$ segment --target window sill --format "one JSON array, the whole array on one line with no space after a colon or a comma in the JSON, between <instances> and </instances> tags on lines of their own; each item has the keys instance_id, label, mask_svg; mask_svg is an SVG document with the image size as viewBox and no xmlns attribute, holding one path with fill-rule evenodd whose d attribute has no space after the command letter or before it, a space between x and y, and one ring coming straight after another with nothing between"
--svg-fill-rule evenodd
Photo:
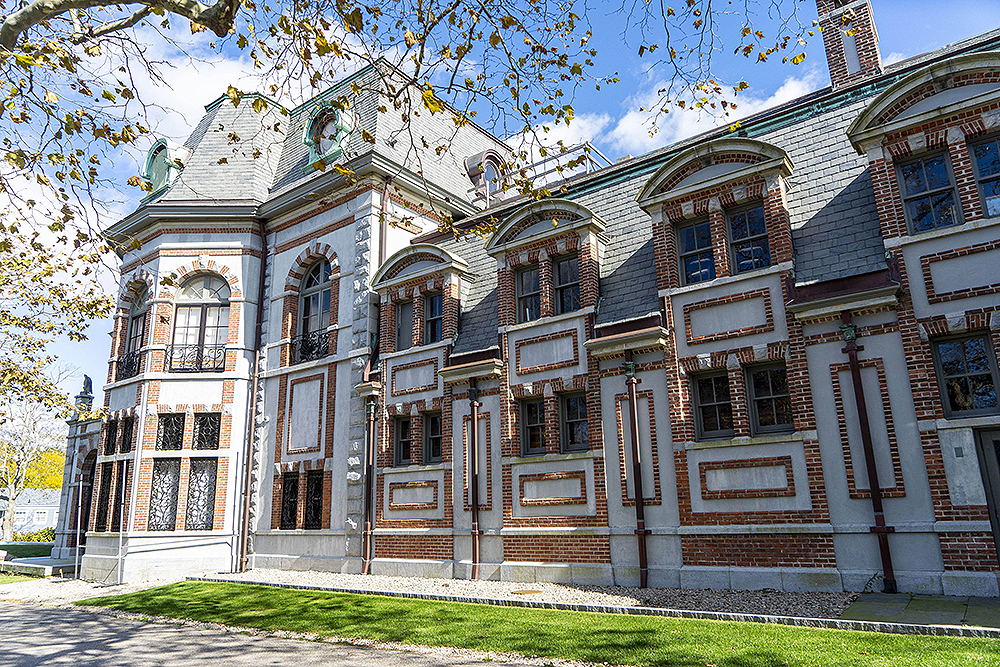
<instances>
[{"instance_id":1,"label":"window sill","mask_svg":"<svg viewBox=\"0 0 1000 667\"><path fill-rule=\"evenodd\" d=\"M669 297L721 286L728 285L757 278L778 274L784 271L792 270L793 266L792 262L784 262L765 268L746 272L730 276L718 277L712 280L679 287L660 290L658 296Z\"/></svg>"},{"instance_id":2,"label":"window sill","mask_svg":"<svg viewBox=\"0 0 1000 667\"><path fill-rule=\"evenodd\" d=\"M990 427L997 427L1000 423L1000 413L985 414L954 416L936 420L936 425L939 430Z\"/></svg>"},{"instance_id":3,"label":"window sill","mask_svg":"<svg viewBox=\"0 0 1000 667\"><path fill-rule=\"evenodd\" d=\"M441 463L402 465L389 467L385 467L378 469L385 474L392 474L418 472L429 472L449 470L453 467L450 461Z\"/></svg>"},{"instance_id":4,"label":"window sill","mask_svg":"<svg viewBox=\"0 0 1000 667\"><path fill-rule=\"evenodd\" d=\"M434 343L415 345L405 349L384 354L380 354L381 359L392 359L410 354L426 351L435 351L446 348L452 342L446 339Z\"/></svg>"},{"instance_id":5,"label":"window sill","mask_svg":"<svg viewBox=\"0 0 1000 667\"><path fill-rule=\"evenodd\" d=\"M689 441L683 443L686 450L718 448L723 447L764 445L791 442L800 442L805 439L806 432L792 432L787 433L764 434L752 437L744 436L712 440Z\"/></svg>"},{"instance_id":6,"label":"window sill","mask_svg":"<svg viewBox=\"0 0 1000 667\"><path fill-rule=\"evenodd\" d=\"M943 238L975 230L1000 226L1000 216L989 218L983 218L974 221L928 231L915 233L909 233L905 236L885 239L883 246L887 248L905 246L929 240Z\"/></svg>"},{"instance_id":7,"label":"window sill","mask_svg":"<svg viewBox=\"0 0 1000 667\"><path fill-rule=\"evenodd\" d=\"M525 322L499 327L499 333L509 333L527 329L537 326L567 321L593 313L594 309L591 305L578 310L562 314L543 317Z\"/></svg>"},{"instance_id":8,"label":"window sill","mask_svg":"<svg viewBox=\"0 0 1000 667\"><path fill-rule=\"evenodd\" d=\"M587 450L583 451L554 454L535 454L524 456L502 457L502 463L507 464L522 464L539 463L557 461L563 461L582 460L603 457L603 453L599 450Z\"/></svg>"}]
</instances>

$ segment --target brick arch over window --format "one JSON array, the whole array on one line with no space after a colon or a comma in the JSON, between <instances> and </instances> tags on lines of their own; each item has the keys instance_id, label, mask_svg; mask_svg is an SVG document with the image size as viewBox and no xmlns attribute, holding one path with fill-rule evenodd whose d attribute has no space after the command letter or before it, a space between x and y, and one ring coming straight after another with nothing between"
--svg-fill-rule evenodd
<instances>
[{"instance_id":1,"label":"brick arch over window","mask_svg":"<svg viewBox=\"0 0 1000 667\"><path fill-rule=\"evenodd\" d=\"M281 338L290 342L281 346L280 366L284 367L293 364L293 341L299 333L299 312L301 283L307 272L317 261L322 260L329 262L331 270L330 291L330 326L334 327L339 320L339 299L340 269L338 257L329 244L313 241L301 251L292 263L285 280L281 326ZM329 336L327 343L328 355L336 354L338 336L334 333Z\"/></svg>"},{"instance_id":2,"label":"brick arch over window","mask_svg":"<svg viewBox=\"0 0 1000 667\"><path fill-rule=\"evenodd\" d=\"M721 183L743 178L753 172L768 170L778 167L788 175L792 170L792 163L786 152L776 146L762 141L742 138L725 138L704 143L683 151L664 164L646 183L637 196L640 206L647 206L656 199L678 197L691 190L709 188Z\"/></svg>"},{"instance_id":3,"label":"brick arch over window","mask_svg":"<svg viewBox=\"0 0 1000 667\"><path fill-rule=\"evenodd\" d=\"M339 261L336 254L329 245L315 241L301 251L293 262L285 281L285 291L297 293L300 289L302 279L309 268L321 257L330 263L332 274L336 275L340 272Z\"/></svg>"},{"instance_id":4,"label":"brick arch over window","mask_svg":"<svg viewBox=\"0 0 1000 667\"><path fill-rule=\"evenodd\" d=\"M486 249L488 254L495 254L504 246L514 241L526 230L541 223L557 223L537 232L538 236L551 236L584 224L596 223L602 231L605 225L589 208L577 202L565 199L557 198L533 203L518 209L498 226L487 242Z\"/></svg>"},{"instance_id":5,"label":"brick arch over window","mask_svg":"<svg viewBox=\"0 0 1000 667\"><path fill-rule=\"evenodd\" d=\"M201 274L217 274L227 282L231 291L231 298L242 298L243 294L238 279L229 267L218 263L214 260L210 259L203 263L199 258L181 266L174 271L177 277L173 284L160 293L160 298L175 300L183 284L196 275Z\"/></svg>"},{"instance_id":6,"label":"brick arch over window","mask_svg":"<svg viewBox=\"0 0 1000 667\"><path fill-rule=\"evenodd\" d=\"M119 293L118 308L127 310L131 307L133 300L145 290L149 298L153 297L155 293L155 281L154 276L141 267L132 272L124 279Z\"/></svg>"}]
</instances>

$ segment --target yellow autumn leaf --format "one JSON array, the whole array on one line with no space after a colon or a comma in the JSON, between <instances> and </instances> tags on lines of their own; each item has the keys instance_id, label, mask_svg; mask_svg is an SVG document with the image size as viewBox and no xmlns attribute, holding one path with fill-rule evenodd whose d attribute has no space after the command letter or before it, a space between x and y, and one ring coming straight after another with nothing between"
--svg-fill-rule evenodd
<instances>
[{"instance_id":1,"label":"yellow autumn leaf","mask_svg":"<svg viewBox=\"0 0 1000 667\"><path fill-rule=\"evenodd\" d=\"M50 91L46 91L44 95L44 102L50 104L54 104L58 102L58 96L54 93Z\"/></svg>"}]
</instances>

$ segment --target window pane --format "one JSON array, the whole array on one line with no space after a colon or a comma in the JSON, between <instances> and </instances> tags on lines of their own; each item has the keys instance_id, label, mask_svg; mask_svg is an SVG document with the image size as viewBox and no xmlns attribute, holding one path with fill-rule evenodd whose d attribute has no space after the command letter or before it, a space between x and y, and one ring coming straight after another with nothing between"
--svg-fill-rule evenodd
<instances>
[{"instance_id":1,"label":"window pane","mask_svg":"<svg viewBox=\"0 0 1000 667\"><path fill-rule=\"evenodd\" d=\"M697 249L695 231L695 226L680 228L680 251L682 255L691 252Z\"/></svg>"},{"instance_id":2,"label":"window pane","mask_svg":"<svg viewBox=\"0 0 1000 667\"><path fill-rule=\"evenodd\" d=\"M285 473L282 477L282 494L280 528L284 530L296 529L297 525L298 483L298 473Z\"/></svg>"},{"instance_id":3,"label":"window pane","mask_svg":"<svg viewBox=\"0 0 1000 667\"><path fill-rule=\"evenodd\" d=\"M997 407L997 400L996 389L991 375L980 375L976 376L970 376L969 381L972 397L973 409L985 409Z\"/></svg>"},{"instance_id":4,"label":"window pane","mask_svg":"<svg viewBox=\"0 0 1000 667\"><path fill-rule=\"evenodd\" d=\"M750 236L759 236L766 233L766 225L763 211L763 207L756 207L746 212L747 222Z\"/></svg>"},{"instance_id":5,"label":"window pane","mask_svg":"<svg viewBox=\"0 0 1000 667\"><path fill-rule=\"evenodd\" d=\"M938 156L924 161L924 171L927 182L927 189L936 189L950 186L950 180L944 156Z\"/></svg>"},{"instance_id":6,"label":"window pane","mask_svg":"<svg viewBox=\"0 0 1000 667\"><path fill-rule=\"evenodd\" d=\"M521 321L531 321L540 317L540 297L536 295L523 298L520 300L521 306Z\"/></svg>"},{"instance_id":7,"label":"window pane","mask_svg":"<svg viewBox=\"0 0 1000 667\"><path fill-rule=\"evenodd\" d=\"M306 501L305 506L304 529L321 529L323 526L322 515L323 501L323 483L324 471L320 470L315 470L307 472Z\"/></svg>"},{"instance_id":8,"label":"window pane","mask_svg":"<svg viewBox=\"0 0 1000 667\"><path fill-rule=\"evenodd\" d=\"M584 421L573 424L571 431L571 442L574 447L585 448L589 443L588 423Z\"/></svg>"},{"instance_id":9,"label":"window pane","mask_svg":"<svg viewBox=\"0 0 1000 667\"><path fill-rule=\"evenodd\" d=\"M775 410L776 424L789 425L793 423L791 402L790 398L786 396L774 400Z\"/></svg>"},{"instance_id":10,"label":"window pane","mask_svg":"<svg viewBox=\"0 0 1000 667\"><path fill-rule=\"evenodd\" d=\"M921 199L909 202L908 201L907 205L914 230L918 232L930 230L934 227L934 221L932 207L929 199Z\"/></svg>"},{"instance_id":11,"label":"window pane","mask_svg":"<svg viewBox=\"0 0 1000 667\"><path fill-rule=\"evenodd\" d=\"M1000 180L995 180L990 182L984 183L982 185L986 209L986 216L991 217L1000 216Z\"/></svg>"},{"instance_id":12,"label":"window pane","mask_svg":"<svg viewBox=\"0 0 1000 667\"><path fill-rule=\"evenodd\" d=\"M935 223L937 227L949 226L957 224L957 220L954 203L953 192L948 192L934 196L933 203L935 215Z\"/></svg>"},{"instance_id":13,"label":"window pane","mask_svg":"<svg viewBox=\"0 0 1000 667\"><path fill-rule=\"evenodd\" d=\"M945 376L959 375L965 372L962 341L952 341L938 344L938 351L941 362L942 370Z\"/></svg>"},{"instance_id":14,"label":"window pane","mask_svg":"<svg viewBox=\"0 0 1000 667\"><path fill-rule=\"evenodd\" d=\"M560 285L578 282L578 257L573 257L568 259L560 261L558 265L558 279Z\"/></svg>"},{"instance_id":15,"label":"window pane","mask_svg":"<svg viewBox=\"0 0 1000 667\"><path fill-rule=\"evenodd\" d=\"M926 190L926 184L924 179L922 163L905 164L901 169L904 183L905 196L917 194Z\"/></svg>"},{"instance_id":16,"label":"window pane","mask_svg":"<svg viewBox=\"0 0 1000 667\"><path fill-rule=\"evenodd\" d=\"M1000 154L997 142L993 142L977 146L974 150L979 176L984 177L1000 173Z\"/></svg>"},{"instance_id":17,"label":"window pane","mask_svg":"<svg viewBox=\"0 0 1000 667\"><path fill-rule=\"evenodd\" d=\"M175 526L180 472L180 459L155 459L153 466L153 473L150 492L150 504L148 526L148 530L174 530Z\"/></svg>"},{"instance_id":18,"label":"window pane","mask_svg":"<svg viewBox=\"0 0 1000 667\"><path fill-rule=\"evenodd\" d=\"M733 214L730 219L732 230L732 237L734 241L745 239L749 234L749 232L746 218L746 214L741 212L742 213Z\"/></svg>"},{"instance_id":19,"label":"window pane","mask_svg":"<svg viewBox=\"0 0 1000 667\"><path fill-rule=\"evenodd\" d=\"M971 373L990 373L989 357L986 347L986 337L976 337L964 341L964 346L966 365L966 372Z\"/></svg>"},{"instance_id":20,"label":"window pane","mask_svg":"<svg viewBox=\"0 0 1000 667\"><path fill-rule=\"evenodd\" d=\"M217 459L212 458L206 459L192 459L190 465L190 473L188 490L187 511L185 522L185 530L209 530L213 529L216 487Z\"/></svg>"},{"instance_id":21,"label":"window pane","mask_svg":"<svg viewBox=\"0 0 1000 667\"><path fill-rule=\"evenodd\" d=\"M539 291L539 273L537 268L523 270L520 274L521 294L525 294L534 293Z\"/></svg>"},{"instance_id":22,"label":"window pane","mask_svg":"<svg viewBox=\"0 0 1000 667\"><path fill-rule=\"evenodd\" d=\"M756 402L757 410L758 422L760 426L774 426L776 422L775 419L775 414L771 398Z\"/></svg>"},{"instance_id":23,"label":"window pane","mask_svg":"<svg viewBox=\"0 0 1000 667\"><path fill-rule=\"evenodd\" d=\"M396 325L397 336L396 337L396 344L397 350L409 349L412 345L412 332L413 328L412 313L412 302L406 302L398 305L396 314L397 318Z\"/></svg>"},{"instance_id":24,"label":"window pane","mask_svg":"<svg viewBox=\"0 0 1000 667\"><path fill-rule=\"evenodd\" d=\"M713 378L700 378L697 380L698 394L698 402L703 404L710 403L714 403L715 399L713 389Z\"/></svg>"},{"instance_id":25,"label":"window pane","mask_svg":"<svg viewBox=\"0 0 1000 667\"><path fill-rule=\"evenodd\" d=\"M963 411L973 409L972 399L967 380L965 377L947 379L947 385L946 383L949 402L950 407L952 411Z\"/></svg>"},{"instance_id":26,"label":"window pane","mask_svg":"<svg viewBox=\"0 0 1000 667\"><path fill-rule=\"evenodd\" d=\"M733 428L731 404L727 403L718 405L719 421L719 426L721 430L732 430Z\"/></svg>"},{"instance_id":27,"label":"window pane","mask_svg":"<svg viewBox=\"0 0 1000 667\"><path fill-rule=\"evenodd\" d=\"M715 279L714 258L711 252L704 252L684 258L685 274L685 282L689 284Z\"/></svg>"},{"instance_id":28,"label":"window pane","mask_svg":"<svg viewBox=\"0 0 1000 667\"><path fill-rule=\"evenodd\" d=\"M753 392L755 397L761 397L770 395L769 370L757 370L752 373L752 380Z\"/></svg>"},{"instance_id":29,"label":"window pane","mask_svg":"<svg viewBox=\"0 0 1000 667\"><path fill-rule=\"evenodd\" d=\"M728 377L724 375L713 377L713 379L715 390L716 401L729 401L730 397L728 381Z\"/></svg>"},{"instance_id":30,"label":"window pane","mask_svg":"<svg viewBox=\"0 0 1000 667\"><path fill-rule=\"evenodd\" d=\"M788 394L789 392L787 384L787 374L785 368L780 368L776 369L772 369L770 373L770 378L772 390L772 394L777 395Z\"/></svg>"},{"instance_id":31,"label":"window pane","mask_svg":"<svg viewBox=\"0 0 1000 667\"><path fill-rule=\"evenodd\" d=\"M711 238L711 229L709 221L706 221L695 226L695 231L697 239L697 246L699 249L711 247L712 243Z\"/></svg>"},{"instance_id":32,"label":"window pane","mask_svg":"<svg viewBox=\"0 0 1000 667\"><path fill-rule=\"evenodd\" d=\"M560 299L559 308L561 313L567 313L580 309L579 285L572 286L560 289Z\"/></svg>"},{"instance_id":33,"label":"window pane","mask_svg":"<svg viewBox=\"0 0 1000 667\"><path fill-rule=\"evenodd\" d=\"M721 430L719 423L715 406L709 406L700 408L702 419L702 430L705 432L712 432Z\"/></svg>"}]
</instances>

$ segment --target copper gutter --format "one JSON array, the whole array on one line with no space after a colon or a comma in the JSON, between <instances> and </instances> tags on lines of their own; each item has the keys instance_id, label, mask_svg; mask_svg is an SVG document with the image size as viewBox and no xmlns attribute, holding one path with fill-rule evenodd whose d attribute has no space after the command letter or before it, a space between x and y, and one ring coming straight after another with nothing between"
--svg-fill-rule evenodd
<instances>
[{"instance_id":1,"label":"copper gutter","mask_svg":"<svg viewBox=\"0 0 1000 667\"><path fill-rule=\"evenodd\" d=\"M646 536L649 532L645 528L641 454L638 439L638 420L636 386L640 381L636 376L636 367L631 350L625 350L625 382L629 404L630 417L629 423L631 442L633 489L635 497L636 533L638 541L638 556L640 576L640 588L646 588L648 581L648 572Z\"/></svg>"},{"instance_id":2,"label":"copper gutter","mask_svg":"<svg viewBox=\"0 0 1000 667\"><path fill-rule=\"evenodd\" d=\"M469 393L471 413L470 435L469 439L470 447L469 457L471 478L472 544L472 566L471 579L478 579L480 558L479 527L479 450L478 423L480 403L478 399L478 389L475 377L469 380Z\"/></svg>"},{"instance_id":3,"label":"copper gutter","mask_svg":"<svg viewBox=\"0 0 1000 667\"><path fill-rule=\"evenodd\" d=\"M884 578L883 593L897 593L897 588L888 541L888 533L894 532L894 528L885 524L881 491L877 470L865 398L860 366L857 354L865 348L856 344L856 327L852 322L851 312L846 310L841 312L842 320L841 332L846 344L842 351L848 355L861 434L875 523L869 530L877 536Z\"/></svg>"},{"instance_id":4,"label":"copper gutter","mask_svg":"<svg viewBox=\"0 0 1000 667\"><path fill-rule=\"evenodd\" d=\"M262 327L263 315L265 307L265 281L268 250L265 223L262 219L259 224L259 234L261 241L261 253L258 286L257 307L254 340L254 362L249 385L248 399L250 403L243 454L244 476L242 485L243 503L242 529L240 534L239 555L237 566L237 572L245 572L247 568L250 521L252 463L251 461L254 433L254 426L257 415L257 387L261 359Z\"/></svg>"}]
</instances>

